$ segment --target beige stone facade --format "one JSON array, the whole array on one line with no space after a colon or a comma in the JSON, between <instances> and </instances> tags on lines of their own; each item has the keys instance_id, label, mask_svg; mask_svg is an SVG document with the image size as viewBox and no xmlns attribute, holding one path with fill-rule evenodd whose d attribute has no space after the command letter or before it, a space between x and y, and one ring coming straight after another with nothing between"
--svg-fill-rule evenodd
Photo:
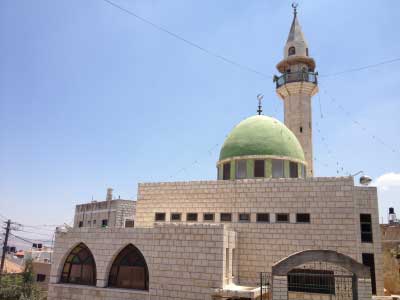
<instances>
[{"instance_id":1,"label":"beige stone facade","mask_svg":"<svg viewBox=\"0 0 400 300\"><path fill-rule=\"evenodd\" d=\"M134 218L136 209L136 201L129 200L115 199L116 200L102 201L99 202L95 201L85 204L77 205L75 210L74 227L94 227L92 228L101 227L125 227L126 221L134 222Z\"/></svg>"},{"instance_id":2,"label":"beige stone facade","mask_svg":"<svg viewBox=\"0 0 400 300\"><path fill-rule=\"evenodd\" d=\"M362 262L362 253L374 254L377 291L380 295L383 290L380 234L378 221L376 188L355 186L351 177L337 178L277 179L250 179L231 181L207 181L139 184L135 228L77 228L57 235L49 294L49 299L115 299L210 299L214 296L228 294L238 286L246 286L257 289L260 272L269 272L275 263L294 253L310 249L324 249L336 251ZM142 252L149 268L149 292L107 288L110 266L121 249L130 243ZM84 243L92 252L96 262L97 274L97 287L89 287L59 284L60 273L67 255L77 243ZM362 243L360 237L360 213L372 215L373 243ZM298 213L307 213L310 217L310 223L296 222ZM269 213L269 222L257 222L257 213ZM289 221L284 223L277 221L277 214L289 214ZM162 222L155 222L156 213L166 214ZM274 279L274 288L278 289L282 280L279 276ZM197 214L197 221L187 221L187 214ZM204 213L213 214L214 220L204 221ZM222 214L231 214L231 221L221 221ZM180 221L171 221L172 214L180 214ZM239 214L245 214L251 218L244 220L239 219Z\"/></svg>"}]
</instances>

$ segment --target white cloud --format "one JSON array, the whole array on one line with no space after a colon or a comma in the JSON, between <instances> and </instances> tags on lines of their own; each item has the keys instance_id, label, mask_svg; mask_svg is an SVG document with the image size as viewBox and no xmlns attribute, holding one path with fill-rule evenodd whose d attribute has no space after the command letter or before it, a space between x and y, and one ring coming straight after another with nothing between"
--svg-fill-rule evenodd
<instances>
[{"instance_id":1,"label":"white cloud","mask_svg":"<svg viewBox=\"0 0 400 300\"><path fill-rule=\"evenodd\" d=\"M374 185L383 190L388 190L391 188L396 187L400 187L400 173L396 173L392 172L391 173L387 173L382 175L378 177L374 183Z\"/></svg>"}]
</instances>

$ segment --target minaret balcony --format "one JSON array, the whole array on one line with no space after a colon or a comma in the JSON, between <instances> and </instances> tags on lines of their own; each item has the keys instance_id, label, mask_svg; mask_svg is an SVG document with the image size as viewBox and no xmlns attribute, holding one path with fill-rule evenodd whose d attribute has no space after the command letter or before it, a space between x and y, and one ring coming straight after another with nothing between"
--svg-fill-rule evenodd
<instances>
[{"instance_id":1,"label":"minaret balcony","mask_svg":"<svg viewBox=\"0 0 400 300\"><path fill-rule=\"evenodd\" d=\"M317 77L318 73L316 72L311 72L301 71L299 72L291 72L285 73L281 76L280 77L276 76L274 78L274 82L276 82L276 87L277 89L282 86L288 83L301 82L308 82L313 83L317 86Z\"/></svg>"}]
</instances>

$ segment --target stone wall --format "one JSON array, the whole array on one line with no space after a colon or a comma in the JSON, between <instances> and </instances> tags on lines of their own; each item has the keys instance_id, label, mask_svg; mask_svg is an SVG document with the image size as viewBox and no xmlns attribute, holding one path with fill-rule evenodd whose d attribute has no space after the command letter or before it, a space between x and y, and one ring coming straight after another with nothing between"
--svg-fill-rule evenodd
<instances>
[{"instance_id":1,"label":"stone wall","mask_svg":"<svg viewBox=\"0 0 400 300\"><path fill-rule=\"evenodd\" d=\"M224 229L224 225L218 224L157 224L152 228L78 228L66 233L57 234L55 245L54 260L52 267L48 299L66 300L72 299L77 300L130 299L181 299L210 299L215 289L222 288L225 277L225 249L233 245L234 233ZM141 291L107 288L108 282L108 274L114 259L123 248L131 243L140 250L145 258L149 271L149 291ZM97 287L58 284L65 259L73 248L81 242L85 243L91 251L95 259L97 272Z\"/></svg>"},{"instance_id":2,"label":"stone wall","mask_svg":"<svg viewBox=\"0 0 400 300\"><path fill-rule=\"evenodd\" d=\"M167 223L171 213L180 212L185 220L185 213L199 212L198 222L204 222L201 215L206 212L216 213L214 223L221 223L219 213L232 213L233 219L231 223L225 223L227 227L237 232L237 245L235 250L237 261L237 274L235 281L239 284L257 286L259 272L270 271L273 264L295 252L311 249L322 249L333 250L349 256L360 262L363 251L374 253L376 261L377 289L379 294L383 293L380 244L380 234L378 222L377 197L376 188L355 187L351 177L337 178L277 179L249 179L230 181L209 181L139 184L136 220L138 227L153 226L155 212L165 212ZM374 244L361 243L360 232L359 213L372 213ZM296 213L311 213L311 224L296 223ZM275 213L290 213L290 223L276 223ZM270 213L270 223L256 223L256 213ZM238 213L250 213L252 220L248 223L239 222Z\"/></svg>"},{"instance_id":3,"label":"stone wall","mask_svg":"<svg viewBox=\"0 0 400 300\"><path fill-rule=\"evenodd\" d=\"M126 218L127 219L133 220L135 215L136 209L136 201L128 200L112 200L110 201L92 202L90 203L77 205L75 210L74 223L75 228L79 227L79 223L82 221L83 227L102 227L102 220L108 220L108 227L124 227Z\"/></svg>"}]
</instances>

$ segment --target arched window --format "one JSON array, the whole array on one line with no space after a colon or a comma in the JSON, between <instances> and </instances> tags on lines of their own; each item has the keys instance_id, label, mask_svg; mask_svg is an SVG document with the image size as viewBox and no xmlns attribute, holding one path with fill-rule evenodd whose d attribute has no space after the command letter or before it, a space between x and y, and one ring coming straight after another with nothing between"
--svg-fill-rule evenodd
<instances>
[{"instance_id":1,"label":"arched window","mask_svg":"<svg viewBox=\"0 0 400 300\"><path fill-rule=\"evenodd\" d=\"M95 262L93 256L91 252L85 244L81 243L71 251L66 260L63 267L60 281L63 283L79 284L86 285L96 285L96 267Z\"/></svg>"},{"instance_id":2,"label":"arched window","mask_svg":"<svg viewBox=\"0 0 400 300\"><path fill-rule=\"evenodd\" d=\"M132 245L127 245L118 255L112 265L110 272L108 286L110 287L131 289L148 290L149 280L148 270L146 262L142 254L136 247Z\"/></svg>"},{"instance_id":3,"label":"arched window","mask_svg":"<svg viewBox=\"0 0 400 300\"><path fill-rule=\"evenodd\" d=\"M295 55L296 53L295 46L294 48L293 46L289 48L288 51L288 56Z\"/></svg>"}]
</instances>

